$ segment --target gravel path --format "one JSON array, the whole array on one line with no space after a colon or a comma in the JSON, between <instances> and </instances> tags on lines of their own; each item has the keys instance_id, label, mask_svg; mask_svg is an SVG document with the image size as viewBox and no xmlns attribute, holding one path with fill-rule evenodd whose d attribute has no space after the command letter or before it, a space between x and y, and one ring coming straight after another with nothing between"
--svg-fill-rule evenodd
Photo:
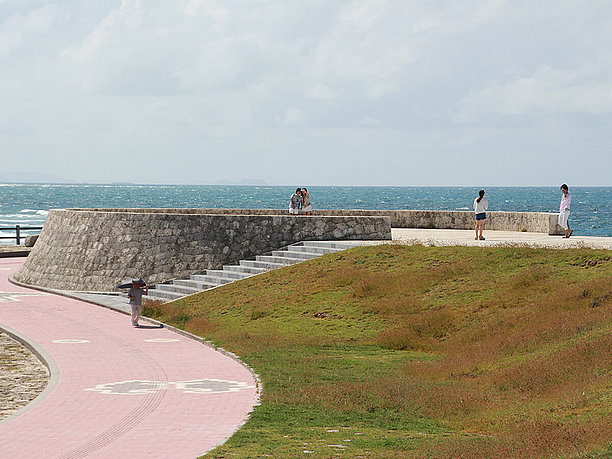
<instances>
[{"instance_id":1,"label":"gravel path","mask_svg":"<svg viewBox=\"0 0 612 459\"><path fill-rule=\"evenodd\" d=\"M49 376L47 369L30 350L4 333L0 331L0 421L25 406L42 392L47 385Z\"/></svg>"}]
</instances>

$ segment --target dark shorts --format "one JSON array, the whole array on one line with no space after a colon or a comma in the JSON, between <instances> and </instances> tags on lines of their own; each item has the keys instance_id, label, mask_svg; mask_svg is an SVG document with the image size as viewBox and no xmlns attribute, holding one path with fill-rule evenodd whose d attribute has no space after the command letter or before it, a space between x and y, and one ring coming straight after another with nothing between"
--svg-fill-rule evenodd
<instances>
[{"instance_id":1,"label":"dark shorts","mask_svg":"<svg viewBox=\"0 0 612 459\"><path fill-rule=\"evenodd\" d=\"M482 212L484 213L480 213L476 214L476 219L477 221L481 220L485 220L486 218L486 213Z\"/></svg>"}]
</instances>

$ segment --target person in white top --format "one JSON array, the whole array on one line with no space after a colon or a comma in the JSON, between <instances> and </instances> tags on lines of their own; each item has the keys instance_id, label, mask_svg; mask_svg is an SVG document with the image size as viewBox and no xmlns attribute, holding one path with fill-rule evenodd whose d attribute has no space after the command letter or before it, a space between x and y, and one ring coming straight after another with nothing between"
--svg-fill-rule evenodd
<instances>
[{"instance_id":1,"label":"person in white top","mask_svg":"<svg viewBox=\"0 0 612 459\"><path fill-rule=\"evenodd\" d=\"M131 307L131 322L133 327L139 327L139 323L140 315L142 307L142 296L148 294L148 286L143 282L134 282L128 293L129 302ZM142 288L145 287L146 291Z\"/></svg>"},{"instance_id":2,"label":"person in white top","mask_svg":"<svg viewBox=\"0 0 612 459\"><path fill-rule=\"evenodd\" d=\"M483 236L484 225L486 218L486 211L488 208L488 200L484 197L485 191L483 190L479 190L479 195L474 201L474 207L476 220L476 224L475 228L476 234L475 240L486 240Z\"/></svg>"},{"instance_id":3,"label":"person in white top","mask_svg":"<svg viewBox=\"0 0 612 459\"><path fill-rule=\"evenodd\" d=\"M289 214L295 215L299 214L302 207L302 203L303 201L301 188L297 188L295 193L292 194L290 199L289 210Z\"/></svg>"},{"instance_id":4,"label":"person in white top","mask_svg":"<svg viewBox=\"0 0 612 459\"><path fill-rule=\"evenodd\" d=\"M562 184L560 188L563 194L560 205L560 211L559 215L558 220L559 225L563 227L565 231L565 238L569 238L573 232L570 228L568 219L569 219L571 203L571 194L569 194L568 188L567 184Z\"/></svg>"}]
</instances>

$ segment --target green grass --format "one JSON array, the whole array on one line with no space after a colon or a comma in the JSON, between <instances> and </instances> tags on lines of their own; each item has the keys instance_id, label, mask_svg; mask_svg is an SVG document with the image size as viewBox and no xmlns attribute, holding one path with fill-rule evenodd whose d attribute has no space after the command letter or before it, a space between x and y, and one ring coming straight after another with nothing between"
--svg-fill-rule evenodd
<instances>
[{"instance_id":1,"label":"green grass","mask_svg":"<svg viewBox=\"0 0 612 459\"><path fill-rule=\"evenodd\" d=\"M213 457L305 456L312 457L606 457L611 450L612 426L612 252L586 249L555 250L505 247L501 248L435 247L389 245L357 248L268 273L165 305L145 304L145 314L204 337L237 354L261 376L264 386L262 401L243 428L225 444L208 454Z\"/></svg>"}]
</instances>

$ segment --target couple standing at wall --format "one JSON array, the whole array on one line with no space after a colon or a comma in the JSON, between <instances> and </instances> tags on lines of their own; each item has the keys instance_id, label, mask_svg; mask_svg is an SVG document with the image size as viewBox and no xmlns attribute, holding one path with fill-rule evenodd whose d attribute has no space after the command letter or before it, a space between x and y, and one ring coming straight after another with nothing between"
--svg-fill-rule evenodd
<instances>
[{"instance_id":1,"label":"couple standing at wall","mask_svg":"<svg viewBox=\"0 0 612 459\"><path fill-rule=\"evenodd\" d=\"M310 197L308 193L306 188L297 188L295 193L291 194L289 209L289 214L296 215L312 215L312 206L310 201Z\"/></svg>"}]
</instances>

